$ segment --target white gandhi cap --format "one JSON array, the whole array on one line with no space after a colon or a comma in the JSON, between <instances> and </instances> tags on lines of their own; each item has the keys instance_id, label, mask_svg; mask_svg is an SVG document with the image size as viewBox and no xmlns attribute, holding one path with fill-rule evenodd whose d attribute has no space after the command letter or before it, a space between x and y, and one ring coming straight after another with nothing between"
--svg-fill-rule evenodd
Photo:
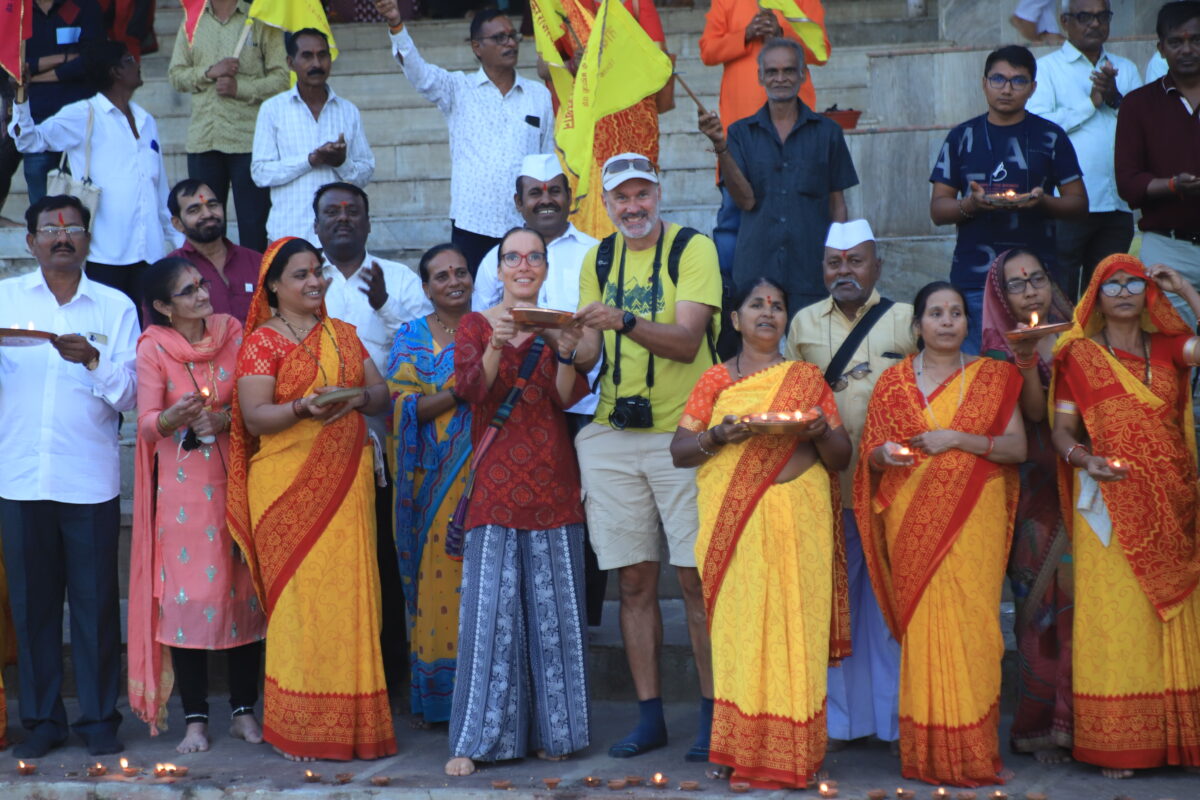
<instances>
[{"instance_id":1,"label":"white gandhi cap","mask_svg":"<svg viewBox=\"0 0 1200 800\"><path fill-rule=\"evenodd\" d=\"M537 154L525 156L521 164L519 175L523 177L527 177L545 183L564 173L556 154L550 154Z\"/></svg>"},{"instance_id":2,"label":"white gandhi cap","mask_svg":"<svg viewBox=\"0 0 1200 800\"><path fill-rule=\"evenodd\" d=\"M826 247L846 251L863 242L875 240L870 224L864 219L858 219L843 223L836 222L831 223L825 244Z\"/></svg>"}]
</instances>

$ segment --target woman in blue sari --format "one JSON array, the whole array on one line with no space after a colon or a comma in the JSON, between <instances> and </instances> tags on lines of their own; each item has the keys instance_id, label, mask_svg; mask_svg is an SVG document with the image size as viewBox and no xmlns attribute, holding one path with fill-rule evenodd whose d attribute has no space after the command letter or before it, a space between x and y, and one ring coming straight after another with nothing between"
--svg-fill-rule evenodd
<instances>
[{"instance_id":1,"label":"woman in blue sari","mask_svg":"<svg viewBox=\"0 0 1200 800\"><path fill-rule=\"evenodd\" d=\"M454 337L459 319L470 311L473 283L463 254L454 244L440 244L423 254L418 268L422 284L435 309L433 313L399 326L389 357L388 382L394 402L392 472L396 477L396 541L403 589L408 613L411 673L410 708L415 728L449 720L456 668L461 564L445 554L445 528L465 488L470 450L471 407L459 402L454 392Z\"/></svg>"}]
</instances>

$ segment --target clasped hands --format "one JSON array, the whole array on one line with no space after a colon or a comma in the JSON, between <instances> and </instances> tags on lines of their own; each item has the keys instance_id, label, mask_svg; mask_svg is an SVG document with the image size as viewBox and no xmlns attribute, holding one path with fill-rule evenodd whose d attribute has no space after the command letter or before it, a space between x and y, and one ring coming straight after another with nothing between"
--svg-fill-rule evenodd
<instances>
[{"instance_id":1,"label":"clasped hands","mask_svg":"<svg viewBox=\"0 0 1200 800\"><path fill-rule=\"evenodd\" d=\"M187 426L199 437L215 436L222 430L224 423L224 416L205 407L208 398L197 392L191 392L184 395L160 415L163 425L172 430Z\"/></svg>"},{"instance_id":2,"label":"clasped hands","mask_svg":"<svg viewBox=\"0 0 1200 800\"><path fill-rule=\"evenodd\" d=\"M324 143L308 155L309 164L314 167L324 166L336 167L340 166L345 162L347 153L347 145L344 133L341 133L336 141Z\"/></svg>"}]
</instances>

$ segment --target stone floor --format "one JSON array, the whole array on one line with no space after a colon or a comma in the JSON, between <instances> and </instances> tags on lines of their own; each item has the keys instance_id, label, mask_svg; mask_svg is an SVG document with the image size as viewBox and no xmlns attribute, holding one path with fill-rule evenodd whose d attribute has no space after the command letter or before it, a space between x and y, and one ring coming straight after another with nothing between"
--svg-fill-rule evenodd
<instances>
[{"instance_id":1,"label":"stone floor","mask_svg":"<svg viewBox=\"0 0 1200 800\"><path fill-rule=\"evenodd\" d=\"M635 712L629 704L602 701L593 707L593 745L567 762L549 763L532 759L481 768L474 776L450 780L441 771L447 756L445 726L426 731L411 730L405 717L397 716L398 756L373 762L294 764L279 758L268 745L253 746L228 738L224 720L215 715L213 747L208 753L180 756L173 751L182 730L182 712L176 703L171 710L171 731L154 739L123 707L126 718L120 730L132 765L150 767L159 761L189 766L189 775L172 783L146 776L86 778L86 766L96 763L76 739L37 763L37 776L18 777L15 758L0 754L0 799L58 800L190 798L196 800L270 800L284 796L357 800L364 798L417 797L432 800L505 796L491 788L494 780L512 781L506 796L561 800L585 798L711 798L731 795L727 784L706 779L704 765L689 764L682 760L693 730L695 709L691 704L668 704L668 726L675 734L670 747L635 759L620 761L607 758L607 745L625 733ZM1006 766L1014 774L1003 790L1014 800L1036 791L1054 800L1147 800L1200 798L1200 778L1177 769L1152 770L1137 778L1119 782L1102 779L1096 769L1076 764L1044 768L1026 756L1006 756ZM869 788L886 788L891 796L899 785L915 791L917 800L930 798L936 787L899 779L897 763L884 743L858 744L828 757L824 768L829 778L837 780L840 800L864 799ZM582 780L589 775L606 780L640 774L645 779L657 771L669 776L669 790L586 788ZM10 700L10 741L20 741L19 711ZM758 797L817 797L816 790L800 793L755 791ZM306 767L323 776L320 785L302 782ZM563 781L555 791L546 790L542 778L559 776ZM699 791L678 791L679 781L699 781ZM119 772L118 756L101 759L111 772ZM383 775L392 780L388 788L377 788L370 780ZM976 789L979 799L984 800L996 787ZM340 772L350 776L345 785L334 785ZM218 698L213 711L225 706ZM74 714L73 701L68 701L68 712Z\"/></svg>"}]
</instances>

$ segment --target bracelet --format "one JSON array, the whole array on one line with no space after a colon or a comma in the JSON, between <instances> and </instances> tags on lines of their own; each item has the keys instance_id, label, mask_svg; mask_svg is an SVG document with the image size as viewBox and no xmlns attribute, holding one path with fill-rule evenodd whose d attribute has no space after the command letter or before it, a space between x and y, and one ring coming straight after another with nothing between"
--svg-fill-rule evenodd
<instances>
[{"instance_id":1,"label":"bracelet","mask_svg":"<svg viewBox=\"0 0 1200 800\"><path fill-rule=\"evenodd\" d=\"M719 158L719 156L728 152L728 148L727 144L723 149L717 149L714 144L713 151Z\"/></svg>"},{"instance_id":2,"label":"bracelet","mask_svg":"<svg viewBox=\"0 0 1200 800\"><path fill-rule=\"evenodd\" d=\"M158 429L159 433L165 437L169 435L174 431L174 427L169 425L166 420L166 410L163 410L158 416L156 420L156 426Z\"/></svg>"},{"instance_id":3,"label":"bracelet","mask_svg":"<svg viewBox=\"0 0 1200 800\"><path fill-rule=\"evenodd\" d=\"M299 419L306 419L312 417L312 413L307 407L304 402L304 398L297 398L292 401L292 410L295 416Z\"/></svg>"},{"instance_id":4,"label":"bracelet","mask_svg":"<svg viewBox=\"0 0 1200 800\"><path fill-rule=\"evenodd\" d=\"M404 29L404 25L403 20L397 25L393 26L389 25L389 32L392 34L399 34Z\"/></svg>"},{"instance_id":5,"label":"bracelet","mask_svg":"<svg viewBox=\"0 0 1200 800\"><path fill-rule=\"evenodd\" d=\"M1022 370L1034 368L1038 365L1038 358L1036 354L1034 354L1027 360L1023 360L1018 357L1014 356L1015 365L1018 369Z\"/></svg>"},{"instance_id":6,"label":"bracelet","mask_svg":"<svg viewBox=\"0 0 1200 800\"><path fill-rule=\"evenodd\" d=\"M974 219L974 215L967 213L964 208L963 205L965 198L959 197L957 204L958 210L960 214L963 219L968 220Z\"/></svg>"},{"instance_id":7,"label":"bracelet","mask_svg":"<svg viewBox=\"0 0 1200 800\"><path fill-rule=\"evenodd\" d=\"M985 459L989 457L992 453L994 449L995 442L995 438L989 434L987 437L988 441L988 445L981 457Z\"/></svg>"},{"instance_id":8,"label":"bracelet","mask_svg":"<svg viewBox=\"0 0 1200 800\"><path fill-rule=\"evenodd\" d=\"M707 450L704 445L702 440L702 436L709 431L707 430L698 433L696 438L697 446L704 455L711 457L716 455L715 452Z\"/></svg>"},{"instance_id":9,"label":"bracelet","mask_svg":"<svg viewBox=\"0 0 1200 800\"><path fill-rule=\"evenodd\" d=\"M1170 193L1178 195L1177 185L1177 181L1176 176L1172 176L1172 177L1168 179L1168 189Z\"/></svg>"},{"instance_id":10,"label":"bracelet","mask_svg":"<svg viewBox=\"0 0 1200 800\"><path fill-rule=\"evenodd\" d=\"M489 340L489 345L492 349L497 351L502 350L504 346L503 342L497 345L495 339L493 338Z\"/></svg>"},{"instance_id":11,"label":"bracelet","mask_svg":"<svg viewBox=\"0 0 1200 800\"><path fill-rule=\"evenodd\" d=\"M556 357L559 364L567 365L571 365L575 362L576 351L574 350L569 354L571 355L565 357L560 354L556 353Z\"/></svg>"},{"instance_id":12,"label":"bracelet","mask_svg":"<svg viewBox=\"0 0 1200 800\"><path fill-rule=\"evenodd\" d=\"M1074 452L1077 448L1081 448L1090 455L1090 451L1088 451L1085 445L1077 442L1070 448L1064 456L1064 461L1070 466L1076 466L1072 463L1071 458Z\"/></svg>"}]
</instances>

